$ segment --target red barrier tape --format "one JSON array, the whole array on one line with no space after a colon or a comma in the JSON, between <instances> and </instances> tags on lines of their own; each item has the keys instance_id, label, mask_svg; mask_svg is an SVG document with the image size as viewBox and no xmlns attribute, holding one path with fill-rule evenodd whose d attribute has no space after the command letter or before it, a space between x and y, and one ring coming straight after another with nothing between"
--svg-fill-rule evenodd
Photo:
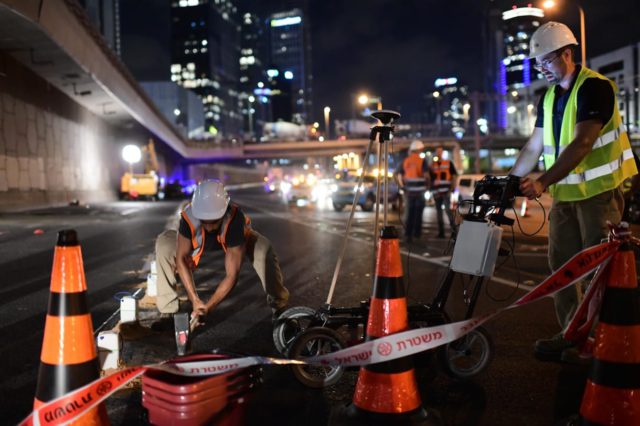
<instances>
[{"instance_id":1,"label":"red barrier tape","mask_svg":"<svg viewBox=\"0 0 640 426\"><path fill-rule=\"evenodd\" d=\"M231 359L182 363L170 365L160 364L127 368L111 375L99 379L66 395L51 401L33 411L20 425L46 426L66 424L103 401L120 388L149 369L158 369L186 376L202 376L211 375L259 364L310 364L358 366L388 361L428 350L453 341L474 329L503 311L527 304L561 290L576 282L610 259L622 243L616 240L585 249L573 257L554 273L535 288L512 304L506 307L472 319L438 326L411 330L387 336L321 356L305 359L305 361L262 357L247 357Z\"/></svg>"}]
</instances>

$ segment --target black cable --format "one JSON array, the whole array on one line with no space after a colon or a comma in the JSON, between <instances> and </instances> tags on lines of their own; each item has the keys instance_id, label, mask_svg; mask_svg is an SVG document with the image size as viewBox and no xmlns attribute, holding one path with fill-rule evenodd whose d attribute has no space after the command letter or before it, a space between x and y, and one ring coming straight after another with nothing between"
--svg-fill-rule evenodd
<instances>
[{"instance_id":1,"label":"black cable","mask_svg":"<svg viewBox=\"0 0 640 426\"><path fill-rule=\"evenodd\" d=\"M533 233L529 234L523 231L522 226L518 217L518 215L514 207L512 205L512 209L515 215L518 226L522 235L529 237L536 236L543 228L546 222L546 211L544 207L541 202L537 199L534 200L538 203L542 210L543 216L543 220L539 227Z\"/></svg>"}]
</instances>

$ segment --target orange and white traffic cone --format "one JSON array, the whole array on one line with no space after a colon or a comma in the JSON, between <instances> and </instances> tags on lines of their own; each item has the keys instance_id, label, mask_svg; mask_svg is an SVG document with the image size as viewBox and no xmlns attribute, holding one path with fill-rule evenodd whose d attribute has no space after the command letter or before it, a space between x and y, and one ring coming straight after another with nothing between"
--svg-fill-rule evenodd
<instances>
[{"instance_id":1,"label":"orange and white traffic cone","mask_svg":"<svg viewBox=\"0 0 640 426\"><path fill-rule=\"evenodd\" d=\"M634 253L629 243L623 243L619 251L613 256L605 272L606 287L604 293L597 327L596 325L592 365L580 408L580 420L582 425L608 425L625 426L640 425L640 290L637 282Z\"/></svg>"},{"instance_id":2,"label":"orange and white traffic cone","mask_svg":"<svg viewBox=\"0 0 640 426\"><path fill-rule=\"evenodd\" d=\"M427 413L422 407L411 356L390 361L365 366L360 369L352 404L348 412L350 416L375 420L384 420L387 424L404 419L426 419ZM397 230L393 227L384 227L380 236L376 262L376 273L367 326L367 341L403 331L409 329L406 299L402 279L403 275Z\"/></svg>"},{"instance_id":3,"label":"orange and white traffic cone","mask_svg":"<svg viewBox=\"0 0 640 426\"><path fill-rule=\"evenodd\" d=\"M75 230L64 230L59 232L54 256L50 287L50 295L44 333L34 406L37 409L47 402L62 396L99 378L100 368L93 333L92 321L86 299L86 285L81 251ZM109 425L104 403L88 411L71 424L87 425ZM83 409L80 405L74 403L73 410ZM54 421L56 413L51 413Z\"/></svg>"}]
</instances>

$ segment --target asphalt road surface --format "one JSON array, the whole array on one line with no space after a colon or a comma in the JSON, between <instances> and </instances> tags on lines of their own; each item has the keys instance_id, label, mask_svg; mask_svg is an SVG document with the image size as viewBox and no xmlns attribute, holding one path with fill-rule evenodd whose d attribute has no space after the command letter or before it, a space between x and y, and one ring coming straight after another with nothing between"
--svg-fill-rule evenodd
<instances>
[{"instance_id":1,"label":"asphalt road surface","mask_svg":"<svg viewBox=\"0 0 640 426\"><path fill-rule=\"evenodd\" d=\"M88 289L88 300L95 332L115 326L119 302L113 296L122 291L133 292L145 280L156 234L172 224L180 202L139 203L135 202L93 206L74 206L0 214L0 269L3 278L0 334L3 344L0 351L2 365L0 423L15 424L28 414L32 405L47 305L51 267L57 230L76 228L81 242ZM485 325L494 343L493 359L486 370L469 380L451 379L434 361L420 366L416 371L424 407L447 425L553 425L578 411L588 367L539 362L533 358L532 347L535 340L558 332L551 299L545 299L527 306L506 311ZM232 192L232 198L250 215L254 227L270 239L279 256L287 287L291 293L290 306L319 307L325 303L344 236L349 211L336 212L325 206L288 206L275 194L265 194L256 188ZM336 385L321 390L307 388L295 380L287 366L264 366L264 382L246 404L246 423L253 425L342 424L344 407L352 400L357 371L348 371ZM249 263L244 263L238 283L227 299L208 315L206 325L197 331L192 341L192 352L223 351L240 354L280 356L273 345L271 315L259 282ZM483 286L475 312L481 314L510 304L547 276L546 231L541 208L531 206L528 218L520 218L522 230L528 234L543 226L536 236L527 236L517 227L504 229L503 246L512 254L499 258L495 278ZM430 302L445 275L452 248L451 241L436 239L435 213L432 206L425 209L424 234L420 242L408 246L402 242L404 276L410 304ZM371 295L373 275L373 213L357 211L332 303L336 306L354 306ZM176 357L173 330L145 328L144 332L129 336L123 347L123 361L128 365L148 364ZM107 404L112 424L138 424L146 422L139 389L134 386L111 397ZM211 255L198 270L198 289L206 298L222 276L221 255ZM454 320L463 318L470 281L457 276L446 310ZM395 212L389 212L389 223L402 226ZM142 313L150 318L156 313L151 309Z\"/></svg>"}]
</instances>

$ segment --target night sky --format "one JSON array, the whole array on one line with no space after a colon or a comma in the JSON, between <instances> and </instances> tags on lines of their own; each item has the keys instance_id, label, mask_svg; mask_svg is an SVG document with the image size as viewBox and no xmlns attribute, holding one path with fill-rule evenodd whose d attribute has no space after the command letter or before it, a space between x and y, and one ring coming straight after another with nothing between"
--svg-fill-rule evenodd
<instances>
[{"instance_id":1,"label":"night sky","mask_svg":"<svg viewBox=\"0 0 640 426\"><path fill-rule=\"evenodd\" d=\"M483 53L482 29L490 8L504 10L515 4L523 5L527 3L499 0L241 0L241 9L245 8L264 18L270 12L286 10L296 4L307 8L311 25L314 103L313 121L322 121L322 108L327 105L332 108L332 118L350 118L353 112L353 104L356 94L363 91L382 97L384 107L400 111L408 122L424 109L424 94L432 92L435 77L457 76L473 90L483 90L483 73L485 57ZM587 57L640 41L640 0L581 0L585 12L587 32ZM579 28L577 0L558 0L562 13L547 13L548 18L569 24L579 40ZM157 50L140 40L140 48L130 51L143 62L145 52ZM136 31L144 32L145 17L130 16L126 20L138 22ZM148 17L150 1L132 0L137 3ZM150 26L149 31L162 31Z\"/></svg>"}]
</instances>

